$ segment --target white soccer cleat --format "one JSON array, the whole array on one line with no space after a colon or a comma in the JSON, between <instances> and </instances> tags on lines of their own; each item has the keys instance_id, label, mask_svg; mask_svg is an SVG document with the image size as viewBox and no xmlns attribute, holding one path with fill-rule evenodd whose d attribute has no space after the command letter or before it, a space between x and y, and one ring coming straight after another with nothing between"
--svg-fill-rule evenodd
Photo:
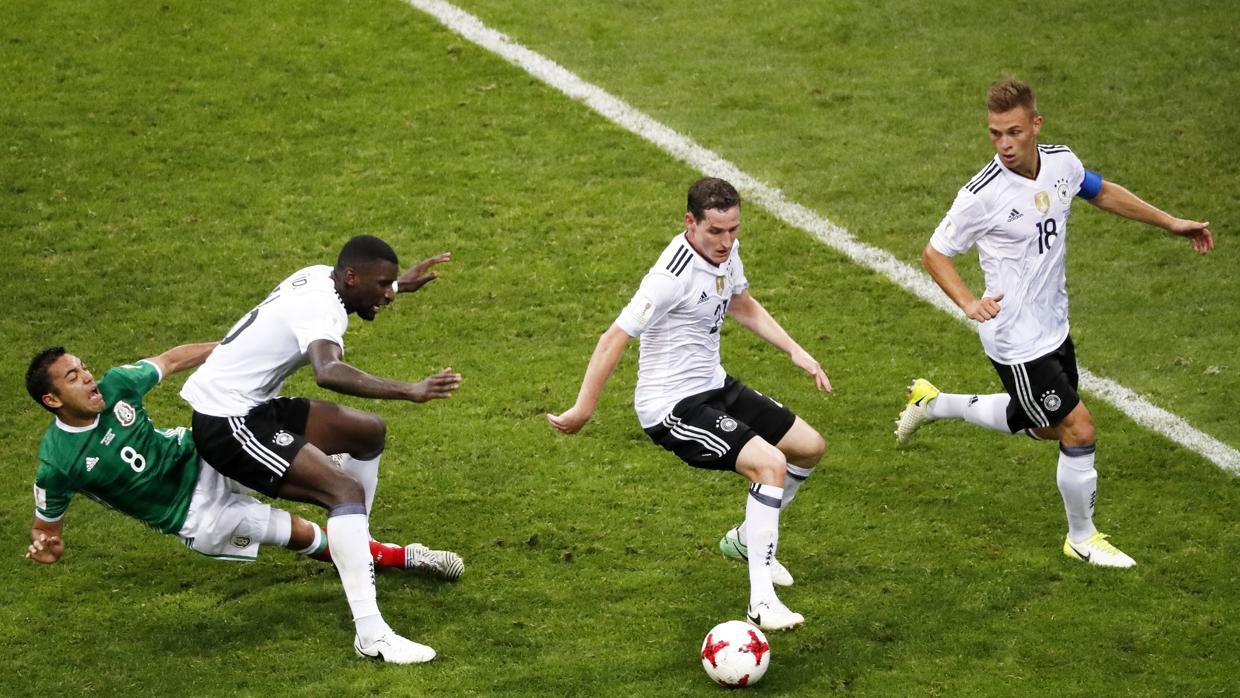
<instances>
[{"instance_id":1,"label":"white soccer cleat","mask_svg":"<svg viewBox=\"0 0 1240 698\"><path fill-rule=\"evenodd\" d=\"M409 640L390 630L368 646L362 646L360 637L355 637L354 646L356 654L360 657L396 664L413 664L429 662L436 657L436 652L433 648Z\"/></svg>"},{"instance_id":2,"label":"white soccer cleat","mask_svg":"<svg viewBox=\"0 0 1240 698\"><path fill-rule=\"evenodd\" d=\"M931 420L928 409L929 402L936 398L940 392L935 386L925 379L917 378L909 387L909 394L907 403L896 421L897 428L894 433L900 444L904 444L923 425Z\"/></svg>"},{"instance_id":3,"label":"white soccer cleat","mask_svg":"<svg viewBox=\"0 0 1240 698\"><path fill-rule=\"evenodd\" d=\"M1106 540L1108 536L1097 531L1093 536L1081 543L1073 543L1069 538L1065 537L1063 552L1067 557L1098 566L1118 568L1128 568L1136 565L1135 560L1118 549Z\"/></svg>"},{"instance_id":4,"label":"white soccer cleat","mask_svg":"<svg viewBox=\"0 0 1240 698\"><path fill-rule=\"evenodd\" d=\"M457 554L450 551L432 550L421 544L416 543L405 546L405 569L429 571L450 581L455 581L462 576L464 569L463 559Z\"/></svg>"},{"instance_id":5,"label":"white soccer cleat","mask_svg":"<svg viewBox=\"0 0 1240 698\"><path fill-rule=\"evenodd\" d=\"M727 558L742 561L748 561L747 546L740 543L738 528L733 528L726 532L719 544L720 551ZM784 566L776 560L772 560L771 567L772 582L777 586L789 587L793 585L794 581L792 576Z\"/></svg>"},{"instance_id":6,"label":"white soccer cleat","mask_svg":"<svg viewBox=\"0 0 1240 698\"><path fill-rule=\"evenodd\" d=\"M781 630L790 629L805 622L802 614L791 611L777 597L755 604L751 604L747 611L747 621L763 630Z\"/></svg>"}]
</instances>

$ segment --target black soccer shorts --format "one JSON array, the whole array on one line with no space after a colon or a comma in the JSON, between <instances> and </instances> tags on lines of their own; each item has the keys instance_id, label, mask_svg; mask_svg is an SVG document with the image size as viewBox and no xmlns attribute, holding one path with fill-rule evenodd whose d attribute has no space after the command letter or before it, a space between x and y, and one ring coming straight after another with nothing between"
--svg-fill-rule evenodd
<instances>
[{"instance_id":1,"label":"black soccer shorts","mask_svg":"<svg viewBox=\"0 0 1240 698\"><path fill-rule=\"evenodd\" d=\"M1011 400L1007 409L1008 428L1014 433L1022 430L1054 426L1064 419L1080 402L1078 391L1079 376L1073 342L1070 336L1053 352L1021 364L1009 365L992 362Z\"/></svg>"},{"instance_id":2,"label":"black soccer shorts","mask_svg":"<svg viewBox=\"0 0 1240 698\"><path fill-rule=\"evenodd\" d=\"M280 397L258 405L243 417L217 417L194 412L192 418L192 433L200 457L225 476L268 496L274 496L287 469L306 442L304 436L311 403L307 398L288 398Z\"/></svg>"},{"instance_id":3,"label":"black soccer shorts","mask_svg":"<svg viewBox=\"0 0 1240 698\"><path fill-rule=\"evenodd\" d=\"M716 470L735 470L737 456L745 444L758 435L772 445L776 445L791 428L797 416L785 406L728 376L722 388L693 395L679 401L662 422L644 430L652 440L693 467Z\"/></svg>"}]
</instances>

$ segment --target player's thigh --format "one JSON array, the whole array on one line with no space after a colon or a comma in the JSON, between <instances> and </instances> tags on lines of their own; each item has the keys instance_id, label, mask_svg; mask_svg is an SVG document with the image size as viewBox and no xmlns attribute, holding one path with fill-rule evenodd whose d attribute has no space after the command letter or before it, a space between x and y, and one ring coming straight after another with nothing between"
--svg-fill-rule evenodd
<instances>
[{"instance_id":1,"label":"player's thigh","mask_svg":"<svg viewBox=\"0 0 1240 698\"><path fill-rule=\"evenodd\" d=\"M806 450L799 451L797 455L805 455L813 450L814 440L809 434L817 435L785 405L729 376L725 384L721 397L712 404L752 429L769 444L781 444L799 422L809 433L802 431L793 437L793 443Z\"/></svg>"},{"instance_id":2,"label":"player's thigh","mask_svg":"<svg viewBox=\"0 0 1240 698\"><path fill-rule=\"evenodd\" d=\"M363 458L374 457L383 451L386 435L386 425L383 419L376 414L321 400L308 400L308 413L304 432L306 440L327 454L346 453Z\"/></svg>"},{"instance_id":3,"label":"player's thigh","mask_svg":"<svg viewBox=\"0 0 1240 698\"><path fill-rule=\"evenodd\" d=\"M1011 400L1007 410L1008 426L1013 433L1026 429L1040 430L1053 428L1069 416L1081 401L1073 382L1072 377L1055 352L1022 364L1008 365L992 362Z\"/></svg>"},{"instance_id":4,"label":"player's thigh","mask_svg":"<svg viewBox=\"0 0 1240 698\"><path fill-rule=\"evenodd\" d=\"M1071 412L1053 428L1053 436L1066 446L1083 446L1095 443L1095 435L1093 419L1091 414L1083 402L1079 402Z\"/></svg>"},{"instance_id":5,"label":"player's thigh","mask_svg":"<svg viewBox=\"0 0 1240 698\"><path fill-rule=\"evenodd\" d=\"M280 407L273 401L258 405L243 417L216 417L195 412L192 417L193 435L200 457L221 474L249 488L274 497L279 483L305 444L301 431L305 421L288 423L282 417Z\"/></svg>"},{"instance_id":6,"label":"player's thigh","mask_svg":"<svg viewBox=\"0 0 1240 698\"><path fill-rule=\"evenodd\" d=\"M803 467L813 467L822 456L826 448L826 443L822 436L798 416L792 426L782 438L777 442L776 447L785 454L790 462Z\"/></svg>"},{"instance_id":7,"label":"player's thigh","mask_svg":"<svg viewBox=\"0 0 1240 698\"><path fill-rule=\"evenodd\" d=\"M306 443L286 471L277 488L276 497L313 504L329 509L337 505L364 502L364 490L357 480L337 467L328 455L311 443Z\"/></svg>"},{"instance_id":8,"label":"player's thigh","mask_svg":"<svg viewBox=\"0 0 1240 698\"><path fill-rule=\"evenodd\" d=\"M677 404L669 414L658 424L644 430L656 444L673 453L688 465L701 469L735 471L738 456L749 441L760 437L750 427L718 409L691 399L686 399Z\"/></svg>"}]
</instances>

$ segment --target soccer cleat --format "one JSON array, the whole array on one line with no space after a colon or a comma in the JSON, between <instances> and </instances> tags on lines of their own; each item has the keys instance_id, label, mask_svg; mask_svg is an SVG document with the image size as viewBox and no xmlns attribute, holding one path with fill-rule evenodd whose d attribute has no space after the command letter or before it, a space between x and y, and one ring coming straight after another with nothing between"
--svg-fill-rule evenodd
<instances>
[{"instance_id":1,"label":"soccer cleat","mask_svg":"<svg viewBox=\"0 0 1240 698\"><path fill-rule=\"evenodd\" d=\"M721 553L727 558L742 561L748 561L747 546L740 544L738 529L734 528L728 531L720 541L719 546ZM776 585L785 587L792 586L794 582L793 578L784 566L776 560L772 560L771 569L772 582Z\"/></svg>"},{"instance_id":2,"label":"soccer cleat","mask_svg":"<svg viewBox=\"0 0 1240 698\"><path fill-rule=\"evenodd\" d=\"M906 406L900 414L896 422L897 427L894 433L901 444L905 443L922 425L931 420L928 411L928 403L937 397L940 392L935 386L925 379L917 378L909 387L909 396Z\"/></svg>"},{"instance_id":3,"label":"soccer cleat","mask_svg":"<svg viewBox=\"0 0 1240 698\"><path fill-rule=\"evenodd\" d=\"M804 615L792 611L776 598L771 598L770 600L750 605L747 610L747 619L749 623L765 630L781 630L790 629L804 622Z\"/></svg>"},{"instance_id":4,"label":"soccer cleat","mask_svg":"<svg viewBox=\"0 0 1240 698\"><path fill-rule=\"evenodd\" d=\"M396 664L412 664L429 662L436 657L436 651L431 647L417 643L400 636L393 631L389 631L368 646L363 647L360 638L355 636L354 647L356 654L360 657Z\"/></svg>"},{"instance_id":5,"label":"soccer cleat","mask_svg":"<svg viewBox=\"0 0 1240 698\"><path fill-rule=\"evenodd\" d=\"M1128 568L1136 565L1135 560L1115 547L1105 539L1109 536L1097 531L1093 536L1081 543L1072 543L1069 538L1065 537L1063 552L1067 557L1099 566L1121 568Z\"/></svg>"},{"instance_id":6,"label":"soccer cleat","mask_svg":"<svg viewBox=\"0 0 1240 698\"><path fill-rule=\"evenodd\" d=\"M405 546L405 569L429 571L450 581L455 581L462 576L464 568L463 559L457 554L450 551L431 550L425 545L416 543Z\"/></svg>"}]
</instances>

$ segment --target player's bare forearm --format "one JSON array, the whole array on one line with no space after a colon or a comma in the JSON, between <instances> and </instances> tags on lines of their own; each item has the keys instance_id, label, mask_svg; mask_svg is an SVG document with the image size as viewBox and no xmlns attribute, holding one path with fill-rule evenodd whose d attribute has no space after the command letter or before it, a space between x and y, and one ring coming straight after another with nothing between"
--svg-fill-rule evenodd
<instances>
[{"instance_id":1,"label":"player's bare forearm","mask_svg":"<svg viewBox=\"0 0 1240 698\"><path fill-rule=\"evenodd\" d=\"M45 564L51 564L57 562L64 553L64 545L62 537L63 529L63 521L49 522L36 518L31 528L30 534L31 542L24 557Z\"/></svg>"},{"instance_id":2,"label":"player's bare forearm","mask_svg":"<svg viewBox=\"0 0 1240 698\"><path fill-rule=\"evenodd\" d=\"M574 406L559 415L547 414L547 419L554 428L564 433L577 433L593 415L606 384L622 356L631 338L623 329L613 324L599 339L589 362Z\"/></svg>"},{"instance_id":3,"label":"player's bare forearm","mask_svg":"<svg viewBox=\"0 0 1240 698\"><path fill-rule=\"evenodd\" d=\"M157 365L163 376L194 368L202 364L219 343L215 342L178 345L155 357L151 357L148 361Z\"/></svg>"},{"instance_id":4,"label":"player's bare forearm","mask_svg":"<svg viewBox=\"0 0 1240 698\"><path fill-rule=\"evenodd\" d=\"M1175 217L1141 199L1121 185L1108 181L1104 181L1098 195L1089 201L1098 208L1126 218L1161 228L1174 235L1188 238L1193 249L1200 254L1205 254L1213 249L1214 244L1209 222L1202 222Z\"/></svg>"},{"instance_id":5,"label":"player's bare forearm","mask_svg":"<svg viewBox=\"0 0 1240 698\"><path fill-rule=\"evenodd\" d=\"M765 308L747 291L734 295L727 311L731 317L752 333L785 352L791 354L800 347Z\"/></svg>"},{"instance_id":6,"label":"player's bare forearm","mask_svg":"<svg viewBox=\"0 0 1240 698\"><path fill-rule=\"evenodd\" d=\"M970 291L959 274L951 258L935 249L932 244L927 244L923 251L922 259L923 265L936 283L944 292L969 318L979 322L984 322L997 316L1001 309L998 302L1003 299L1003 294L979 299Z\"/></svg>"},{"instance_id":7,"label":"player's bare forearm","mask_svg":"<svg viewBox=\"0 0 1240 698\"><path fill-rule=\"evenodd\" d=\"M309 345L307 352L315 377L316 384L326 389L356 397L421 402L449 397L461 384L461 376L450 369L445 369L417 383L410 383L374 376L343 362L341 346L327 340L316 340Z\"/></svg>"}]
</instances>

